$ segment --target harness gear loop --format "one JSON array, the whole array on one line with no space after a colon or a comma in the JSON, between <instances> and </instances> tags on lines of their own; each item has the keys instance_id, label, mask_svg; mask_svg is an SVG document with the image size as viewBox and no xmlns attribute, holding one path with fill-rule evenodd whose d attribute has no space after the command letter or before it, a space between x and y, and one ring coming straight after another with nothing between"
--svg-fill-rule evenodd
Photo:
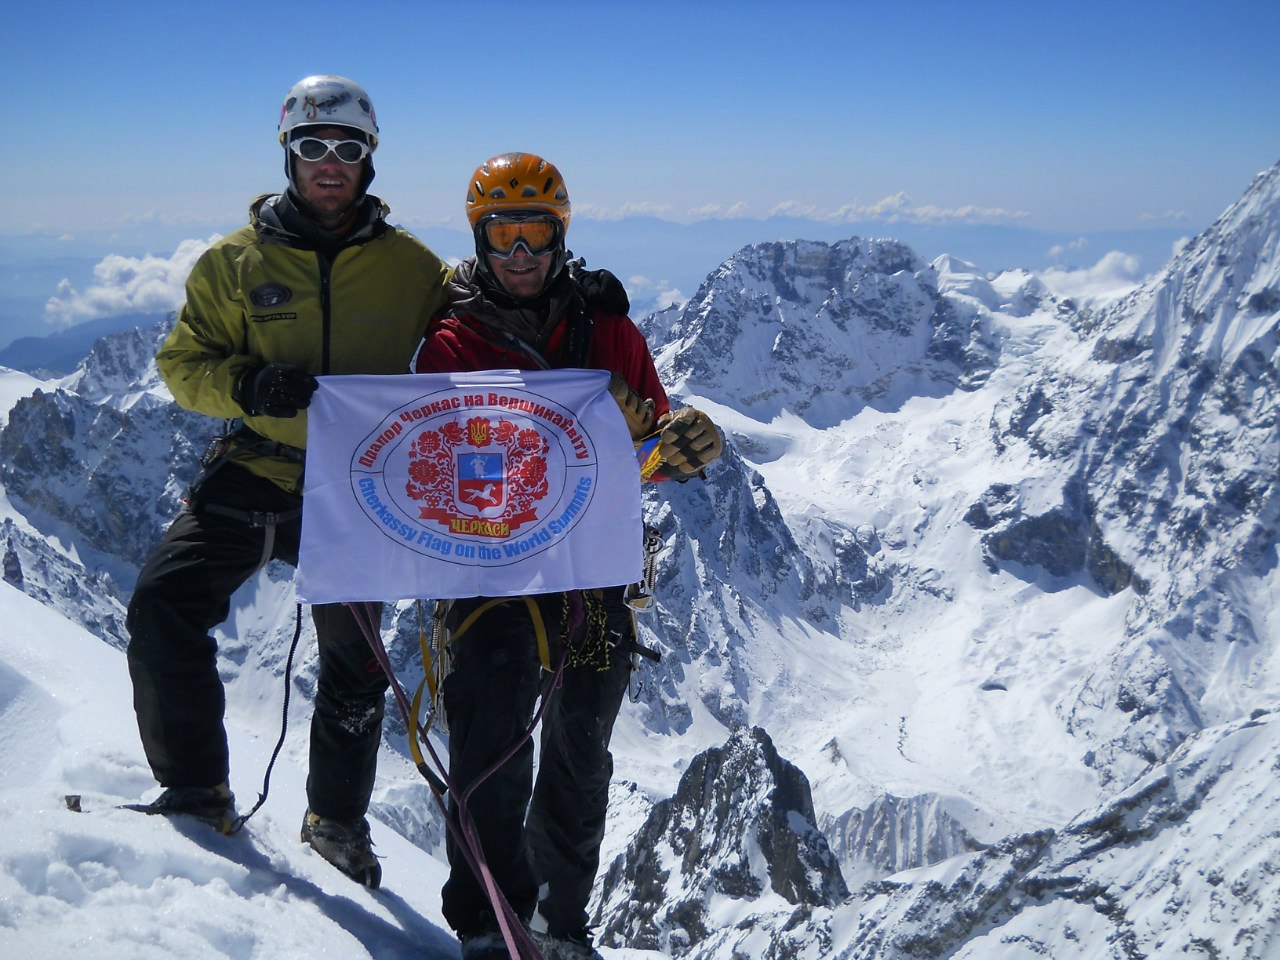
<instances>
[{"instance_id":1,"label":"harness gear loop","mask_svg":"<svg viewBox=\"0 0 1280 960\"><path fill-rule=\"evenodd\" d=\"M415 604L418 626L420 651L423 659L424 674L413 696L411 707L414 722L420 716L424 689L428 695L430 707L426 720L417 726L428 732L434 726L438 726L442 732L447 732L447 718L442 709L443 682L447 672L449 657L444 645L444 620L448 607L448 601L436 601L431 631L426 630L422 614L422 600L416 600ZM418 742L415 727L411 724L408 731L410 752L415 764L421 765L424 761Z\"/></svg>"},{"instance_id":2,"label":"harness gear loop","mask_svg":"<svg viewBox=\"0 0 1280 960\"><path fill-rule=\"evenodd\" d=\"M610 634L602 590L593 590L571 591L564 593L561 643L568 652L568 666L590 666L601 671L609 669ZM570 640L578 626L586 622L580 643L574 645Z\"/></svg>"},{"instance_id":3,"label":"harness gear loop","mask_svg":"<svg viewBox=\"0 0 1280 960\"><path fill-rule=\"evenodd\" d=\"M411 705L411 722L407 724L407 731L411 756L415 764L420 767L425 763L416 732L419 726L429 732L435 716L437 686L434 670L434 662L422 619L421 599L415 605L419 631L419 645L423 660L424 674L415 691ZM421 702L424 689L429 690L431 708L426 720L420 723Z\"/></svg>"}]
</instances>

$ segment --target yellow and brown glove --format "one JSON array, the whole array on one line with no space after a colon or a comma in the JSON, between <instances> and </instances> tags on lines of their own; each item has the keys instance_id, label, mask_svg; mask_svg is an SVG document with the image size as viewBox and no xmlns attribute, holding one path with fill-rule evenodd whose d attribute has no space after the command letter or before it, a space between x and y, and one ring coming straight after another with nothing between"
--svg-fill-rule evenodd
<instances>
[{"instance_id":1,"label":"yellow and brown glove","mask_svg":"<svg viewBox=\"0 0 1280 960\"><path fill-rule=\"evenodd\" d=\"M684 408L665 415L659 419L660 439L658 451L663 463L658 472L673 479L684 479L699 474L704 468L717 460L723 452L723 443L718 430L708 415L694 408Z\"/></svg>"}]
</instances>

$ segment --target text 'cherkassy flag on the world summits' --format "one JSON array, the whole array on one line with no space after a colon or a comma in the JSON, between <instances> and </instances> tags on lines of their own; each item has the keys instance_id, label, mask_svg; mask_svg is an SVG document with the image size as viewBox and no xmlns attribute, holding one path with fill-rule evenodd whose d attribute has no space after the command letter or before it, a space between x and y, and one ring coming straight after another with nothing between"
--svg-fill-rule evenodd
<instances>
[{"instance_id":1,"label":"text 'cherkassy flag on the world summits'","mask_svg":"<svg viewBox=\"0 0 1280 960\"><path fill-rule=\"evenodd\" d=\"M637 581L643 573L640 474L627 428L608 387L609 373L590 370L520 371L502 370L450 374L323 376L309 409L304 515L296 590L302 603L520 595L621 585Z\"/></svg>"}]
</instances>

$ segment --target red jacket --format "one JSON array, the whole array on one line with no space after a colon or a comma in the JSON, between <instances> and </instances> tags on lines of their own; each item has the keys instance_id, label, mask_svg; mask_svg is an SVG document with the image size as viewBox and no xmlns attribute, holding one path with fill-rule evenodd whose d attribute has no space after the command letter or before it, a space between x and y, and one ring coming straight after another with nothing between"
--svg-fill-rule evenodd
<instances>
[{"instance_id":1,"label":"red jacket","mask_svg":"<svg viewBox=\"0 0 1280 960\"><path fill-rule=\"evenodd\" d=\"M491 369L540 369L535 360L517 347L504 342L499 334L472 317L445 311L433 319L413 361L413 371L420 373L473 371ZM619 373L640 397L654 400L656 417L669 412L670 403L657 374L652 357L642 334L628 317L595 312L588 367ZM553 331L542 354L553 368L566 366L563 357L566 324L561 323Z\"/></svg>"}]
</instances>

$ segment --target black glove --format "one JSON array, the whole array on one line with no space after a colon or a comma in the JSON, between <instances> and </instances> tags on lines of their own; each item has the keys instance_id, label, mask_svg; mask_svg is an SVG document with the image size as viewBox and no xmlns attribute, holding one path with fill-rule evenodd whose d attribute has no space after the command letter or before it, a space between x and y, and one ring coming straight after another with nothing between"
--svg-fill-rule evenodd
<instances>
[{"instance_id":1,"label":"black glove","mask_svg":"<svg viewBox=\"0 0 1280 960\"><path fill-rule=\"evenodd\" d=\"M666 476L679 479L695 475L722 455L723 443L717 428L706 414L693 408L684 408L659 419L661 434L659 452L664 464L658 469Z\"/></svg>"},{"instance_id":2,"label":"black glove","mask_svg":"<svg viewBox=\"0 0 1280 960\"><path fill-rule=\"evenodd\" d=\"M246 415L253 416L264 415L282 418L294 418L300 410L308 408L313 393L318 386L318 380L298 367L290 364L272 363L247 370L238 379L233 394L235 400L240 404Z\"/></svg>"},{"instance_id":3,"label":"black glove","mask_svg":"<svg viewBox=\"0 0 1280 960\"><path fill-rule=\"evenodd\" d=\"M589 309L596 308L607 314L621 316L629 316L630 304L625 288L619 279L606 269L585 270L585 262L581 257L568 262L571 277L577 284L584 300Z\"/></svg>"}]
</instances>

